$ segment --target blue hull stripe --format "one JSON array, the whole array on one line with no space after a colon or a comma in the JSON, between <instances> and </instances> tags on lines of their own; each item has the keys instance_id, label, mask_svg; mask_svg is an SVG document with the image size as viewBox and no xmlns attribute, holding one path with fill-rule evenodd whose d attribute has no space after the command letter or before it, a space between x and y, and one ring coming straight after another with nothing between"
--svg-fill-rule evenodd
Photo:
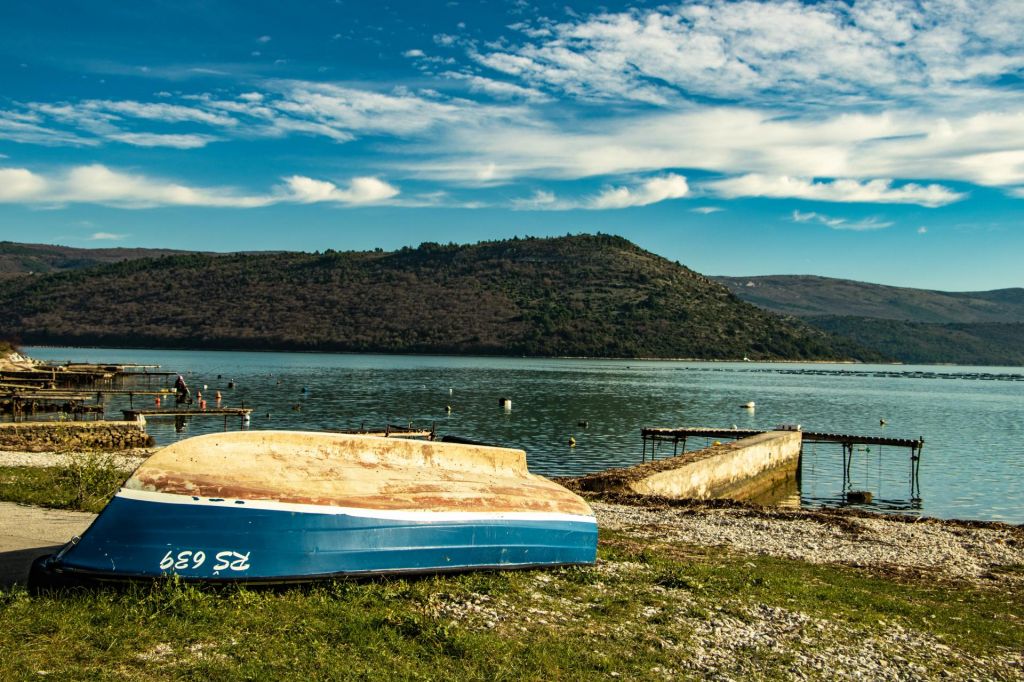
<instances>
[{"instance_id":1,"label":"blue hull stripe","mask_svg":"<svg viewBox=\"0 0 1024 682\"><path fill-rule=\"evenodd\" d=\"M276 578L312 578L331 575L464 570L476 568L593 563L596 556L597 526L592 518L541 520L529 518L493 518L422 520L414 518L384 518L333 513L314 513L255 508L249 505L175 504L117 495L78 542L59 558L53 569L114 577L151 577L174 573L186 578L214 580L272 580Z\"/></svg>"}]
</instances>

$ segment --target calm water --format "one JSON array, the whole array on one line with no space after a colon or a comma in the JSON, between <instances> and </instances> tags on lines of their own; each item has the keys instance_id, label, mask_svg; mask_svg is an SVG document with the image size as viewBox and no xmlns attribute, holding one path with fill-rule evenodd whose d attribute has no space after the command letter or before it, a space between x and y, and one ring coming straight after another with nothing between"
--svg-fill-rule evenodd
<instances>
[{"instance_id":1,"label":"calm water","mask_svg":"<svg viewBox=\"0 0 1024 682\"><path fill-rule=\"evenodd\" d=\"M918 501L911 501L909 451L897 447L860 449L855 454L849 487L874 492L875 508L949 518L970 518L1024 523L1024 371L1020 368L939 367L472 358L47 348L27 348L29 355L40 359L155 364L184 374L193 392L204 385L211 407L216 390L222 391L225 406L253 406L252 429L326 429L378 427L388 422L438 428L438 432L525 448L532 472L548 475L577 474L640 462L642 447L640 429L645 426L699 426L769 428L779 423L798 423L811 430L925 439ZM805 445L800 497L803 505L838 504L844 495L839 445ZM151 420L148 429L159 443L224 429L222 418L197 418L177 432L172 421ZM502 411L497 398L511 397L512 411ZM127 405L117 400L108 404L108 414ZM738 407L748 400L757 402L755 411ZM239 420L229 419L229 429L239 428Z\"/></svg>"}]
</instances>

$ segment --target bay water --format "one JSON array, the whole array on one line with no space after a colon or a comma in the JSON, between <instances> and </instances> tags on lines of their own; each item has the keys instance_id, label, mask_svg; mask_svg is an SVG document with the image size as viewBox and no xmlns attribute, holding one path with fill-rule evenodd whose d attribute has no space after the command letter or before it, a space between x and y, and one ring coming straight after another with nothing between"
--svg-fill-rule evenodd
<instances>
[{"instance_id":1,"label":"bay water","mask_svg":"<svg viewBox=\"0 0 1024 682\"><path fill-rule=\"evenodd\" d=\"M855 449L849 480L844 482L841 448L838 444L805 444L797 499L802 506L844 505L844 489L872 491L874 498L868 509L942 517L1024 523L1024 368L987 367L504 358L28 347L26 353L41 360L147 364L183 374L194 395L200 389L211 407L219 390L225 407L253 407L249 429L323 430L383 427L385 423L436 429L437 433L525 449L532 472L550 476L574 475L640 463L643 452L640 428L697 426L769 429L780 423L799 423L804 430L925 439L917 491L911 489L909 449L871 446ZM203 433L242 428L239 418L196 417L176 426L173 419L150 419L147 429L160 445ZM114 395L107 401L107 417L118 418L130 399ZM153 396L133 396L134 407L152 407ZM171 386L175 377L154 379L154 387ZM707 445L703 439L689 439L689 449ZM511 398L510 411L499 405L500 398ZM671 446L661 445L658 456L671 453ZM753 410L740 407L751 400L757 406Z\"/></svg>"}]
</instances>

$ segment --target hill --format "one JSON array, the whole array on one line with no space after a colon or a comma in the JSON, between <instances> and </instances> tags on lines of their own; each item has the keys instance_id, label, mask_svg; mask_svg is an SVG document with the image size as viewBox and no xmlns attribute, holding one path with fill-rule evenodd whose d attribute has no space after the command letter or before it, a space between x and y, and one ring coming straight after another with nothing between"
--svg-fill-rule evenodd
<instances>
[{"instance_id":1,"label":"hill","mask_svg":"<svg viewBox=\"0 0 1024 682\"><path fill-rule=\"evenodd\" d=\"M158 249L124 248L84 249L56 245L26 244L0 240L0 280L23 275L78 269L109 263L168 255L186 253L181 251Z\"/></svg>"},{"instance_id":2,"label":"hill","mask_svg":"<svg viewBox=\"0 0 1024 682\"><path fill-rule=\"evenodd\" d=\"M781 359L880 358L795 319L777 316L740 301L719 284L617 237L580 235L554 239L518 239L463 246L428 243L398 251L207 255L193 254L138 259L10 281L0 296L0 327L24 343L63 343L119 346L434 353L506 354L540 356L661 357Z\"/></svg>"},{"instance_id":3,"label":"hill","mask_svg":"<svg viewBox=\"0 0 1024 682\"><path fill-rule=\"evenodd\" d=\"M738 297L769 311L798 316L816 327L842 336L886 356L913 363L943 363L997 365L1024 365L1024 289L1014 288L977 292L947 292L888 286L814 276L768 276L764 277L715 277Z\"/></svg>"},{"instance_id":4,"label":"hill","mask_svg":"<svg viewBox=\"0 0 1024 682\"><path fill-rule=\"evenodd\" d=\"M1024 287L977 292L948 292L889 286L834 278L800 275L796 276L731 277L714 277L738 297L766 309L779 313L804 317L821 316L848 316L930 323L985 323L1024 322Z\"/></svg>"}]
</instances>

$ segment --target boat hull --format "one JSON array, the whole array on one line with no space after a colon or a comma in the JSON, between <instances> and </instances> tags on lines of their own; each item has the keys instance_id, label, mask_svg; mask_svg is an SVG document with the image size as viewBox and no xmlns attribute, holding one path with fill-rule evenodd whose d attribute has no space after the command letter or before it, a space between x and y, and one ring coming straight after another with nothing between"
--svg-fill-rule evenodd
<instances>
[{"instance_id":1,"label":"boat hull","mask_svg":"<svg viewBox=\"0 0 1024 682\"><path fill-rule=\"evenodd\" d=\"M56 554L35 564L29 582L41 586L99 580L140 580L175 574L184 580L218 582L293 582L335 577L588 564L596 559L597 525L587 502L555 483L529 473L523 451L482 446L403 441L352 435L293 432L259 432L202 435L167 447L142 464L84 534Z\"/></svg>"},{"instance_id":2,"label":"boat hull","mask_svg":"<svg viewBox=\"0 0 1024 682\"><path fill-rule=\"evenodd\" d=\"M594 563L597 529L592 518L553 514L489 514L410 512L375 513L351 509L307 509L312 505L279 505L239 500L214 500L156 493L144 494L121 491L77 542L41 565L48 575L107 580L136 580L176 574L183 579L219 582L295 582L337 577L534 567Z\"/></svg>"}]
</instances>

